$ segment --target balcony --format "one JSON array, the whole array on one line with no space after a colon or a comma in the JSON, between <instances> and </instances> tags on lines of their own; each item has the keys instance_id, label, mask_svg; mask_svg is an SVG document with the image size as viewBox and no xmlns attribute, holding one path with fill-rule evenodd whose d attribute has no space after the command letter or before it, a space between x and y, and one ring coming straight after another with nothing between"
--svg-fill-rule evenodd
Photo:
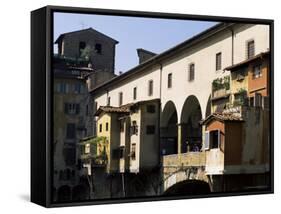
<instances>
[{"instance_id":1,"label":"balcony","mask_svg":"<svg viewBox=\"0 0 281 214\"><path fill-rule=\"evenodd\" d=\"M222 78L218 78L214 80L213 79L212 86L212 99L213 101L218 99L227 98L229 97L230 93L230 77L228 76L226 76Z\"/></svg>"}]
</instances>

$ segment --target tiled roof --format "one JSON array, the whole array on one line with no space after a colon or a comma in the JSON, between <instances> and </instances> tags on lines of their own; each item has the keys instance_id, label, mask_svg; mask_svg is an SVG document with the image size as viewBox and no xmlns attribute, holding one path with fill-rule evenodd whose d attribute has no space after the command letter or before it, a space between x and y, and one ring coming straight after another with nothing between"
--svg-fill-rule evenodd
<instances>
[{"instance_id":1,"label":"tiled roof","mask_svg":"<svg viewBox=\"0 0 281 214\"><path fill-rule=\"evenodd\" d=\"M202 121L201 122L202 125L209 123L211 120L228 121L238 122L242 122L244 121L242 117L237 115L233 113L214 113L210 115L207 118Z\"/></svg>"},{"instance_id":2,"label":"tiled roof","mask_svg":"<svg viewBox=\"0 0 281 214\"><path fill-rule=\"evenodd\" d=\"M126 104L128 105L119 106L121 107L105 106L100 106L96 113L95 112L95 116L98 116L101 112L114 113L129 113L130 111L130 107L134 104Z\"/></svg>"},{"instance_id":3,"label":"tiled roof","mask_svg":"<svg viewBox=\"0 0 281 214\"><path fill-rule=\"evenodd\" d=\"M153 99L149 100L144 100L133 103L129 103L121 106L120 107L110 106L100 106L96 113L95 112L95 116L98 116L101 112L114 113L129 113L131 109L131 108L136 106L148 103L153 102L159 101L161 99Z\"/></svg>"},{"instance_id":4,"label":"tiled roof","mask_svg":"<svg viewBox=\"0 0 281 214\"><path fill-rule=\"evenodd\" d=\"M247 59L239 63L229 66L223 69L225 70L229 70L231 71L239 68L243 66L247 65L247 64L259 59L263 59L261 58L268 56L270 53L270 51L265 51L267 52L263 52L253 57L254 58Z\"/></svg>"}]
</instances>

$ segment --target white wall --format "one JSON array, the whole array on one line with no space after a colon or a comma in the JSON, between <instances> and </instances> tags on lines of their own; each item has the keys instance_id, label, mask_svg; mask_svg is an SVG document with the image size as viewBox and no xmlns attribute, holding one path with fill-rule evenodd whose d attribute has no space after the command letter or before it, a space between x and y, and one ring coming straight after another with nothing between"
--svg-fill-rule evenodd
<instances>
[{"instance_id":1,"label":"white wall","mask_svg":"<svg viewBox=\"0 0 281 214\"><path fill-rule=\"evenodd\" d=\"M226 67L232 65L232 34L230 30L226 30L214 36L209 38L201 43L174 56L162 63L162 75L161 108L164 109L165 105L169 100L173 101L176 107L178 116L178 123L180 123L183 105L188 96L195 95L199 101L201 108L203 118L204 118L209 97L211 94L211 86L212 82L215 78L224 76L230 73L223 70ZM111 106L119 106L119 93L123 91L123 104L160 97L160 65L152 69L147 69L141 76L137 75L129 80L113 85L107 94L104 90L104 94L100 95L96 98L98 105L106 105L107 96L111 96ZM244 25L235 27L234 46L234 64L242 61L246 59L246 40L255 39L255 54L268 50L269 46L269 28L263 25ZM195 79L192 81L188 81L188 72L190 63L195 63ZM222 52L222 69L217 71L215 70L216 54ZM153 96L148 96L148 81L152 79L154 81ZM168 73L172 73L172 88L167 87ZM137 86L137 99L133 101L133 88Z\"/></svg>"}]
</instances>

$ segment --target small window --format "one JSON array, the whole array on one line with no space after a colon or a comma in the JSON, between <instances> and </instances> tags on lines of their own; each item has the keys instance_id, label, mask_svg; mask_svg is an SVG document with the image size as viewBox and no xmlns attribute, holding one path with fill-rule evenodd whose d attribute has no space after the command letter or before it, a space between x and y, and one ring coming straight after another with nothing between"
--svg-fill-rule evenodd
<instances>
[{"instance_id":1,"label":"small window","mask_svg":"<svg viewBox=\"0 0 281 214\"><path fill-rule=\"evenodd\" d=\"M85 147L85 154L89 154L90 152L90 144L86 144Z\"/></svg>"},{"instance_id":2,"label":"small window","mask_svg":"<svg viewBox=\"0 0 281 214\"><path fill-rule=\"evenodd\" d=\"M66 165L69 166L74 165L76 161L76 149L74 148L64 148L63 150L63 154L65 162ZM69 176L70 173L66 173L68 174L66 177L68 178L71 176Z\"/></svg>"},{"instance_id":3,"label":"small window","mask_svg":"<svg viewBox=\"0 0 281 214\"><path fill-rule=\"evenodd\" d=\"M66 129L66 138L69 139L74 139L76 136L76 127L74 123L68 123Z\"/></svg>"},{"instance_id":4,"label":"small window","mask_svg":"<svg viewBox=\"0 0 281 214\"><path fill-rule=\"evenodd\" d=\"M96 43L95 45L95 49L96 53L101 54L102 52L102 45L100 43Z\"/></svg>"},{"instance_id":5,"label":"small window","mask_svg":"<svg viewBox=\"0 0 281 214\"><path fill-rule=\"evenodd\" d=\"M123 93L121 91L119 94L119 105L120 107L123 103Z\"/></svg>"},{"instance_id":6,"label":"small window","mask_svg":"<svg viewBox=\"0 0 281 214\"><path fill-rule=\"evenodd\" d=\"M262 72L261 65L257 65L253 67L253 78L255 79L256 78L260 78L262 76Z\"/></svg>"},{"instance_id":7,"label":"small window","mask_svg":"<svg viewBox=\"0 0 281 214\"><path fill-rule=\"evenodd\" d=\"M102 124L100 124L99 127L99 132L102 132Z\"/></svg>"},{"instance_id":8,"label":"small window","mask_svg":"<svg viewBox=\"0 0 281 214\"><path fill-rule=\"evenodd\" d=\"M69 93L70 91L70 84L65 83L67 84L65 84L65 89L64 93Z\"/></svg>"},{"instance_id":9,"label":"small window","mask_svg":"<svg viewBox=\"0 0 281 214\"><path fill-rule=\"evenodd\" d=\"M155 105L150 104L152 105L147 105L147 113L155 113L156 109Z\"/></svg>"},{"instance_id":10,"label":"small window","mask_svg":"<svg viewBox=\"0 0 281 214\"><path fill-rule=\"evenodd\" d=\"M249 100L249 105L250 107L254 107L254 97L250 97Z\"/></svg>"},{"instance_id":11,"label":"small window","mask_svg":"<svg viewBox=\"0 0 281 214\"><path fill-rule=\"evenodd\" d=\"M212 149L219 148L220 142L220 131L218 130L212 130L214 131L210 131L210 140L209 138L210 142L210 148Z\"/></svg>"},{"instance_id":12,"label":"small window","mask_svg":"<svg viewBox=\"0 0 281 214\"><path fill-rule=\"evenodd\" d=\"M138 133L138 129L137 122L136 121L132 121L131 131L131 135L137 135Z\"/></svg>"},{"instance_id":13,"label":"small window","mask_svg":"<svg viewBox=\"0 0 281 214\"><path fill-rule=\"evenodd\" d=\"M79 104L71 103L65 103L64 106L64 112L67 114L71 115L75 115L79 114L80 110L80 106Z\"/></svg>"},{"instance_id":14,"label":"small window","mask_svg":"<svg viewBox=\"0 0 281 214\"><path fill-rule=\"evenodd\" d=\"M153 95L153 80L150 80L148 84L148 95L151 96Z\"/></svg>"},{"instance_id":15,"label":"small window","mask_svg":"<svg viewBox=\"0 0 281 214\"><path fill-rule=\"evenodd\" d=\"M124 132L125 123L122 119L120 122L120 132Z\"/></svg>"},{"instance_id":16,"label":"small window","mask_svg":"<svg viewBox=\"0 0 281 214\"><path fill-rule=\"evenodd\" d=\"M74 83L74 93L79 94L83 91L80 90L82 89L81 85L82 86L80 83L76 83L75 85Z\"/></svg>"},{"instance_id":17,"label":"small window","mask_svg":"<svg viewBox=\"0 0 281 214\"><path fill-rule=\"evenodd\" d=\"M222 62L222 56L221 52L220 52L216 54L216 71L221 70Z\"/></svg>"},{"instance_id":18,"label":"small window","mask_svg":"<svg viewBox=\"0 0 281 214\"><path fill-rule=\"evenodd\" d=\"M172 73L169 73L168 76L168 82L167 85L168 83L168 88L171 88L172 86Z\"/></svg>"},{"instance_id":19,"label":"small window","mask_svg":"<svg viewBox=\"0 0 281 214\"><path fill-rule=\"evenodd\" d=\"M109 123L107 121L106 123L106 131L108 131L109 127Z\"/></svg>"},{"instance_id":20,"label":"small window","mask_svg":"<svg viewBox=\"0 0 281 214\"><path fill-rule=\"evenodd\" d=\"M80 41L79 44L79 56L81 56L83 52L86 47L86 43L84 41Z\"/></svg>"},{"instance_id":21,"label":"small window","mask_svg":"<svg viewBox=\"0 0 281 214\"><path fill-rule=\"evenodd\" d=\"M108 97L107 100L107 106L110 106L110 99L112 98Z\"/></svg>"},{"instance_id":22,"label":"small window","mask_svg":"<svg viewBox=\"0 0 281 214\"><path fill-rule=\"evenodd\" d=\"M133 99L136 100L137 98L137 87L134 87L133 90Z\"/></svg>"},{"instance_id":23,"label":"small window","mask_svg":"<svg viewBox=\"0 0 281 214\"><path fill-rule=\"evenodd\" d=\"M132 160L135 160L136 158L136 144L134 143L132 143L131 147L131 151L130 156Z\"/></svg>"},{"instance_id":24,"label":"small window","mask_svg":"<svg viewBox=\"0 0 281 214\"><path fill-rule=\"evenodd\" d=\"M247 58L249 59L254 57L255 55L255 44L254 40L250 40L252 41L247 42Z\"/></svg>"},{"instance_id":25,"label":"small window","mask_svg":"<svg viewBox=\"0 0 281 214\"><path fill-rule=\"evenodd\" d=\"M149 125L147 126L146 127L146 134L148 135L155 134L155 126L153 125Z\"/></svg>"},{"instance_id":26,"label":"small window","mask_svg":"<svg viewBox=\"0 0 281 214\"><path fill-rule=\"evenodd\" d=\"M188 77L189 81L193 81L195 78L195 64L193 63L192 62L189 66L189 79Z\"/></svg>"}]
</instances>

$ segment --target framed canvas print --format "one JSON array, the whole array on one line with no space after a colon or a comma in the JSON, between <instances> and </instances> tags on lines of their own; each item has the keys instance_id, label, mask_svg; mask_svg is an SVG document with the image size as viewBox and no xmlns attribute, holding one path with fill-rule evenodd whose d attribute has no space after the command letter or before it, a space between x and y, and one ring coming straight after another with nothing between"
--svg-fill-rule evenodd
<instances>
[{"instance_id":1,"label":"framed canvas print","mask_svg":"<svg viewBox=\"0 0 281 214\"><path fill-rule=\"evenodd\" d=\"M130 11L48 6L31 12L31 130L31 201L47 207L163 200L273 193L273 20Z\"/></svg>"}]
</instances>

